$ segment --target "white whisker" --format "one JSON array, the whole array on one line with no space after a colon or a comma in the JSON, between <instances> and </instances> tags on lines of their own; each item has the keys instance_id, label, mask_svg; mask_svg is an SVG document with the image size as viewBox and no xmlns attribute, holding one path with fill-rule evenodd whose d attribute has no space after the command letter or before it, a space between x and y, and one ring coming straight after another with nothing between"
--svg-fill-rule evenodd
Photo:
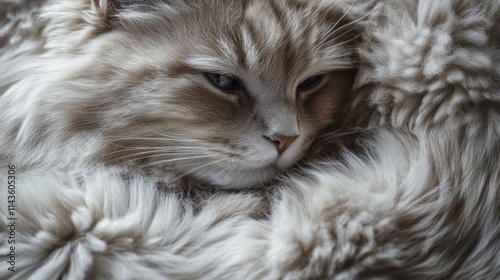
<instances>
[{"instance_id":1,"label":"white whisker","mask_svg":"<svg viewBox=\"0 0 500 280\"><path fill-rule=\"evenodd\" d=\"M327 37L332 36L341 31L351 26L352 28L333 38L333 40L353 30L356 28L352 26L358 23L363 20L367 17L372 13L372 10L369 11L364 15L342 26L338 28L336 28L338 24L347 14L351 9L356 1L357 0L354 0L350 7L349 8L339 20L335 23L333 27L329 28L327 32L326 32L321 36L319 42L324 43L327 38Z\"/></svg>"},{"instance_id":2,"label":"white whisker","mask_svg":"<svg viewBox=\"0 0 500 280\"><path fill-rule=\"evenodd\" d=\"M330 47L331 48L337 47L347 43L351 42L355 40L364 34L364 32L361 32L361 33L350 39L336 44Z\"/></svg>"},{"instance_id":3,"label":"white whisker","mask_svg":"<svg viewBox=\"0 0 500 280\"><path fill-rule=\"evenodd\" d=\"M144 152L129 154L119 157L118 157L113 160L119 160L128 158L132 158L129 160L139 160L149 158L165 156L179 156L177 155L188 156L198 155L201 153L196 152L186 153L188 152L168 153L157 153L153 151L149 151L151 152ZM140 155L148 155L147 156L137 157L135 157ZM151 154L149 155L146 154Z\"/></svg>"},{"instance_id":4,"label":"white whisker","mask_svg":"<svg viewBox=\"0 0 500 280\"><path fill-rule=\"evenodd\" d=\"M112 139L115 141L126 141L143 140L162 141L177 141L186 142L204 142L203 140L195 139L187 139L175 137L169 137L171 138L163 137L128 137L130 138L126 138Z\"/></svg>"},{"instance_id":5,"label":"white whisker","mask_svg":"<svg viewBox=\"0 0 500 280\"><path fill-rule=\"evenodd\" d=\"M335 29L340 22L344 19L351 10L356 2L356 0L353 0L350 6L347 10L342 16L342 17L339 18L332 28L332 30L336 30ZM329 31L330 33L330 30Z\"/></svg>"},{"instance_id":6,"label":"white whisker","mask_svg":"<svg viewBox=\"0 0 500 280\"><path fill-rule=\"evenodd\" d=\"M200 156L188 157L178 158L166 160L161 160L145 164L139 166L140 168L152 166L156 165L165 164L173 162L181 161L186 160L200 159L209 158L213 158L213 156L206 155L204 156Z\"/></svg>"},{"instance_id":7,"label":"white whisker","mask_svg":"<svg viewBox=\"0 0 500 280\"><path fill-rule=\"evenodd\" d=\"M214 161L197 167L189 170L185 172L180 175L169 181L169 183L173 182L179 179L196 171L202 168L206 167L210 165L215 164L224 160L226 159L220 159L215 161Z\"/></svg>"},{"instance_id":8,"label":"white whisker","mask_svg":"<svg viewBox=\"0 0 500 280\"><path fill-rule=\"evenodd\" d=\"M240 155L238 154L234 154L232 158L231 156L230 164L231 164L229 168L224 168L219 172L215 175L214 176L214 177L218 177L220 175L224 173L227 174L236 168L239 165L235 165L234 162L235 158Z\"/></svg>"},{"instance_id":9,"label":"white whisker","mask_svg":"<svg viewBox=\"0 0 500 280\"><path fill-rule=\"evenodd\" d=\"M126 149L123 149L107 153L104 155L109 156L121 153L127 153L131 155L138 154L156 153L163 152L171 152L172 154L177 153L177 154L186 153L195 153L199 154L205 151L218 151L217 149L213 148L187 147L189 146L177 147L172 147L122 147ZM145 152L139 152L143 150ZM134 152L139 151L136 153Z\"/></svg>"}]
</instances>

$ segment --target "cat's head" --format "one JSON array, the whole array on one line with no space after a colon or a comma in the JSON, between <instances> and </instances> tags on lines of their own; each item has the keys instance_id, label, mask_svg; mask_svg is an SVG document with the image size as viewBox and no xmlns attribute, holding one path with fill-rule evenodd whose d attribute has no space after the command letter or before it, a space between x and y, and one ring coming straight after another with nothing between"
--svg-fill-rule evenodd
<instances>
[{"instance_id":1,"label":"cat's head","mask_svg":"<svg viewBox=\"0 0 500 280\"><path fill-rule=\"evenodd\" d=\"M183 175L187 174L211 184L227 187L245 187L261 183L296 163L305 153L318 134L336 121L336 114L352 83L355 67L352 43L355 37L354 26L345 14L328 1L272 0L232 1L227 0L183 1L88 1L80 7L73 3L73 10L88 9L83 13L79 11L80 22L66 23L71 31L59 36L72 36L75 45L67 47L64 55L73 57L72 70L62 78L73 93L62 98L68 109L68 126L75 131L97 131L103 135L106 143L101 150L100 159L115 164L127 162L146 168L174 170ZM56 49L64 40L54 40L49 45Z\"/></svg>"}]
</instances>

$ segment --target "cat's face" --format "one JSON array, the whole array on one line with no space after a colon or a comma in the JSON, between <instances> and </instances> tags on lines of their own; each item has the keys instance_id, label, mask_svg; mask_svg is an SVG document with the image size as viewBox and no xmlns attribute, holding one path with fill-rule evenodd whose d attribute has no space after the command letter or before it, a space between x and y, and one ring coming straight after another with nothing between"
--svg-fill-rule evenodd
<instances>
[{"instance_id":1,"label":"cat's face","mask_svg":"<svg viewBox=\"0 0 500 280\"><path fill-rule=\"evenodd\" d=\"M87 92L78 105L89 109L72 113L71 126L77 130L96 130L104 135L107 145L102 149L101 160L114 163L130 162L140 167L178 171L180 175L188 174L211 184L226 187L246 187L263 182L297 162L320 132L335 122L336 112L352 83L354 67L351 46L354 30L342 14L326 2L319 7L318 1L278 0L257 0L253 1L159 1L155 3L136 1L131 4L114 5L119 8L109 17L109 29L92 39L84 48L85 60L73 72L71 80L72 86L80 87Z\"/></svg>"}]
</instances>

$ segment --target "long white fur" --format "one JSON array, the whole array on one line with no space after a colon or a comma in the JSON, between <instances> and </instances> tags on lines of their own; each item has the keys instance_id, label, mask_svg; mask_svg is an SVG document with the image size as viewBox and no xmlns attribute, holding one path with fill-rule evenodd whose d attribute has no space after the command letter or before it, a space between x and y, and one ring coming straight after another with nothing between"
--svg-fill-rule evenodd
<instances>
[{"instance_id":1,"label":"long white fur","mask_svg":"<svg viewBox=\"0 0 500 280\"><path fill-rule=\"evenodd\" d=\"M21 170L17 185L18 223L16 245L19 255L15 274L6 270L5 257L7 234L2 226L0 278L21 279L222 279L496 279L500 277L500 142L499 76L500 38L493 30L499 23L500 4L496 1L441 0L379 2L375 9L378 14L368 18L363 39L366 43L360 46L361 63L357 90L353 92L352 113L358 113L359 124L375 131L360 155L346 152L341 159L318 163L303 175L284 178L272 197L269 212L264 220L253 217L267 205L267 200L255 194L220 194L207 200L199 211L178 196L156 190L153 179L141 177L123 179L117 170L87 170L71 173L52 170ZM5 188L2 188L0 208L6 209ZM2 209L0 217L5 222L6 214ZM6 176L0 176L4 186Z\"/></svg>"}]
</instances>

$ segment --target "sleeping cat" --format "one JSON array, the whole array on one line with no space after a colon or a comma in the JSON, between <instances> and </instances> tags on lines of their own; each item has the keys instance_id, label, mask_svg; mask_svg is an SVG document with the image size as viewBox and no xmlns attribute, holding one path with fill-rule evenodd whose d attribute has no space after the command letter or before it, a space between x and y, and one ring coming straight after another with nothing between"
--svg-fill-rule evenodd
<instances>
[{"instance_id":1,"label":"sleeping cat","mask_svg":"<svg viewBox=\"0 0 500 280\"><path fill-rule=\"evenodd\" d=\"M175 172L174 179L189 175L203 182L224 187L247 187L264 182L296 163L319 134L334 124L341 104L353 82L356 58L351 46L355 38L354 24L330 1L268 0L236 1L64 1L45 1L33 18L0 18L7 32L2 33L0 55L0 104L2 129L0 157L2 161L22 166L44 165L67 166L101 163L109 165L130 166L142 170ZM20 26L30 26L25 34Z\"/></svg>"},{"instance_id":2,"label":"sleeping cat","mask_svg":"<svg viewBox=\"0 0 500 280\"><path fill-rule=\"evenodd\" d=\"M359 151L350 150L304 170L303 174L287 176L274 185L243 192L217 192L198 203L156 187L156 178L134 174L127 178L114 168L88 169L84 175L42 167L18 171L16 247L20 253L15 273L1 268L0 278L20 279L220 279L500 279L500 66L500 2L496 0L388 0L376 1L356 48L360 65L352 91L344 97L342 88L350 85L354 56L350 44L355 37L347 20L328 1L166 1L143 7L152 1L51 1L40 13L30 9L41 1L7 1L0 11L0 89L2 158L7 164L77 166L81 163L103 163L185 173L220 186L246 186L266 180L265 176L292 165L321 130L338 121L341 133L354 127L372 131ZM343 8L356 19L366 1L344 0ZM0 227L0 252L10 252L8 226ZM245 164L255 161L274 171L250 170ZM335 129L320 136L323 144L339 135ZM10 209L10 199L0 199L0 209ZM0 219L8 221L7 211L0 211ZM0 185L7 185L7 176L0 176ZM204 162L202 156L219 157ZM315 38L316 46L306 43Z\"/></svg>"}]
</instances>

